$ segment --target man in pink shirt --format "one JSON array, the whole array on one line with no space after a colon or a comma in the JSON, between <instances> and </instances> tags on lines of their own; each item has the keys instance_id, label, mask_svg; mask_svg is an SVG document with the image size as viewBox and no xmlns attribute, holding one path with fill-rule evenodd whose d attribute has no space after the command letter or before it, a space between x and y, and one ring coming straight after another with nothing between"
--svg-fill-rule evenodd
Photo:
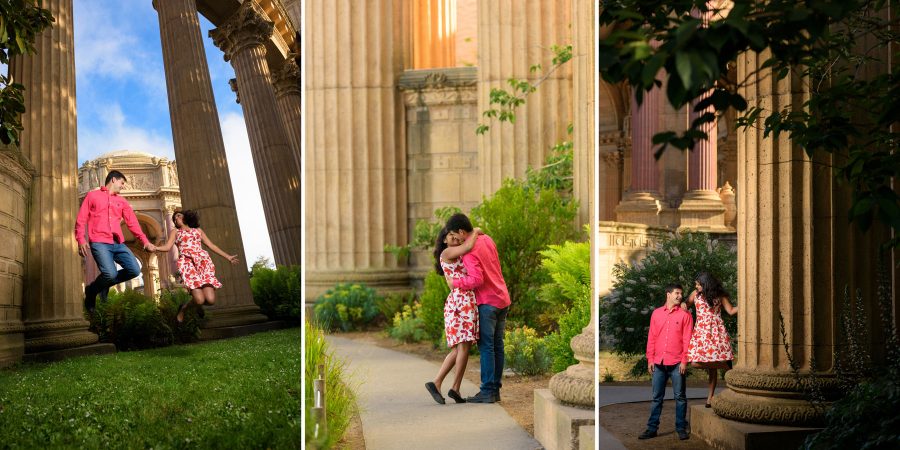
<instances>
[{"instance_id":1,"label":"man in pink shirt","mask_svg":"<svg viewBox=\"0 0 900 450\"><path fill-rule=\"evenodd\" d=\"M692 333L692 316L680 307L683 294L682 286L678 284L671 284L665 287L666 297L666 304L652 311L646 353L649 371L652 375L653 396L650 417L645 431L638 438L647 439L656 437L661 414L667 381L671 376L676 406L676 432L681 440L688 439L686 415L687 408L685 376L687 365L687 352Z\"/></svg>"},{"instance_id":2,"label":"man in pink shirt","mask_svg":"<svg viewBox=\"0 0 900 450\"><path fill-rule=\"evenodd\" d=\"M488 235L480 235L477 239L472 250L462 257L467 276L453 280L454 287L474 291L478 307L479 337L478 345L480 354L481 370L481 381L480 392L474 396L466 398L469 403L493 403L499 401L502 376L505 359L504 344L505 323L511 301L502 273L495 243ZM445 225L449 232L448 236L464 240L473 232L472 224L466 215L460 213L452 216Z\"/></svg>"},{"instance_id":3,"label":"man in pink shirt","mask_svg":"<svg viewBox=\"0 0 900 450\"><path fill-rule=\"evenodd\" d=\"M93 313L97 294L101 295L101 301L105 301L110 287L140 275L140 268L134 256L124 243L121 223L123 219L134 236L141 241L145 250L152 252L157 249L151 244L141 229L138 221L130 205L119 194L126 181L125 176L117 170L113 170L107 175L104 186L87 194L77 216L74 230L80 256L85 257L90 250L101 274L85 288L85 308L89 313ZM88 240L85 237L85 225L87 225ZM116 262L123 268L116 271Z\"/></svg>"}]
</instances>

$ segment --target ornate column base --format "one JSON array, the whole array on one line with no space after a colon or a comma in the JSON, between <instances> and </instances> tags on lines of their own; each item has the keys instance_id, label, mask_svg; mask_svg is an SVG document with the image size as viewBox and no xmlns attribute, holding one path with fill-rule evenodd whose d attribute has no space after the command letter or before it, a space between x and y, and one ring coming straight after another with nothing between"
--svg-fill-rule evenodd
<instances>
[{"instance_id":1,"label":"ornate column base","mask_svg":"<svg viewBox=\"0 0 900 450\"><path fill-rule=\"evenodd\" d=\"M594 448L594 422L595 389L596 385L594 368L595 350L595 324L592 320L589 325L583 329L582 333L572 338L571 345L578 363L569 367L564 371L553 376L549 383L549 390L535 390L535 437L547 450L562 449Z\"/></svg>"},{"instance_id":2,"label":"ornate column base","mask_svg":"<svg viewBox=\"0 0 900 450\"><path fill-rule=\"evenodd\" d=\"M695 405L690 408L692 439L699 439L706 442L710 447L718 449L743 450L766 449L799 448L808 435L818 432L822 428L780 426L776 425L765 425L741 422L723 418L701 405Z\"/></svg>"},{"instance_id":3,"label":"ornate column base","mask_svg":"<svg viewBox=\"0 0 900 450\"><path fill-rule=\"evenodd\" d=\"M621 222L642 224L650 226L665 226L666 219L663 213L667 209L661 202L661 198L657 192L631 192L627 193L619 204L615 209L616 213L616 221Z\"/></svg>"},{"instance_id":4,"label":"ornate column base","mask_svg":"<svg viewBox=\"0 0 900 450\"><path fill-rule=\"evenodd\" d=\"M586 330L572 338L571 344L579 363L569 367L563 372L558 373L551 378L549 386L555 397L567 404L578 407L587 408L592 408L595 403L594 349L595 333L591 330Z\"/></svg>"},{"instance_id":5,"label":"ornate column base","mask_svg":"<svg viewBox=\"0 0 900 450\"><path fill-rule=\"evenodd\" d=\"M823 422L825 413L830 405L830 401L816 407L808 400L797 384L793 374L780 372L772 373L748 372L741 369L736 369L726 373L726 380L729 388L713 398L712 405L714 412L721 417L743 422L789 426L820 426ZM836 377L828 374L817 374L816 382L826 399L833 400L838 392Z\"/></svg>"},{"instance_id":6,"label":"ornate column base","mask_svg":"<svg viewBox=\"0 0 900 450\"><path fill-rule=\"evenodd\" d=\"M218 307L213 307L210 311L210 318L203 329L223 328L250 325L268 321L268 317L261 313L257 305L253 304L251 305L237 305Z\"/></svg>"},{"instance_id":7,"label":"ornate column base","mask_svg":"<svg viewBox=\"0 0 900 450\"><path fill-rule=\"evenodd\" d=\"M21 360L24 354L24 326L20 321L12 321L0 322L0 368L9 366L14 364Z\"/></svg>"},{"instance_id":8,"label":"ornate column base","mask_svg":"<svg viewBox=\"0 0 900 450\"><path fill-rule=\"evenodd\" d=\"M99 339L97 335L88 331L89 323L83 319L73 319L69 320L56 320L26 321L24 325L25 335L24 349L27 354L69 349L97 343Z\"/></svg>"},{"instance_id":9,"label":"ornate column base","mask_svg":"<svg viewBox=\"0 0 900 450\"><path fill-rule=\"evenodd\" d=\"M696 190L685 193L682 203L678 209L680 221L679 231L686 230L712 232L725 232L734 231L725 226L725 215L726 209L718 193L711 190Z\"/></svg>"}]
</instances>

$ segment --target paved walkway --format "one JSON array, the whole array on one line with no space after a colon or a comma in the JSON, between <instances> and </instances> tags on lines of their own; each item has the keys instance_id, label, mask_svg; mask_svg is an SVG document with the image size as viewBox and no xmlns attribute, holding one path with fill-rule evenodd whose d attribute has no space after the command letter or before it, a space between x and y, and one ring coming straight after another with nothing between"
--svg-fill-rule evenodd
<instances>
[{"instance_id":1,"label":"paved walkway","mask_svg":"<svg viewBox=\"0 0 900 450\"><path fill-rule=\"evenodd\" d=\"M598 408L615 404L641 402L647 402L651 401L652 391L648 380L648 386L606 386L600 385L598 389ZM598 423L599 435L599 448L606 450L627 450L624 445ZM706 398L709 389L705 388L686 388L686 396L689 399ZM673 399L674 394L671 386L667 386L665 397L668 400ZM723 388L717 388L715 393L719 393ZM647 413L649 416L649 407Z\"/></svg>"},{"instance_id":2,"label":"paved walkway","mask_svg":"<svg viewBox=\"0 0 900 450\"><path fill-rule=\"evenodd\" d=\"M500 405L492 404L457 404L448 398L446 406L434 403L423 384L433 379L439 368L437 364L403 353L382 348L372 344L328 335L326 339L336 355L347 362L352 379L358 383L359 407L367 450L401 449L406 450L422 448L435 449L504 449L527 450L538 449L542 446L511 418ZM461 389L462 395L473 395L479 388L464 379ZM452 372L442 387L444 394L452 383Z\"/></svg>"}]
</instances>

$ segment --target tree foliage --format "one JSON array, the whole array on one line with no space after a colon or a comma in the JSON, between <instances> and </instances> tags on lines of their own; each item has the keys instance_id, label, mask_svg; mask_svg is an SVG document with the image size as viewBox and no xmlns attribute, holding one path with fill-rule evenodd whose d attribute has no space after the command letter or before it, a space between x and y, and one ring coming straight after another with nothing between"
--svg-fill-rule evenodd
<instances>
[{"instance_id":1,"label":"tree foliage","mask_svg":"<svg viewBox=\"0 0 900 450\"><path fill-rule=\"evenodd\" d=\"M1 0L0 5L0 64L8 65L11 57L18 55L34 53L33 43L37 35L50 26L54 19L49 10L41 8L41 2L32 0ZM19 134L23 129L20 117L25 111L24 94L25 87L21 84L14 81L11 76L0 74L0 141L4 144L19 144Z\"/></svg>"},{"instance_id":2,"label":"tree foliage","mask_svg":"<svg viewBox=\"0 0 900 450\"><path fill-rule=\"evenodd\" d=\"M762 127L766 136L777 138L784 133L811 157L820 151L834 156L835 176L852 186L853 202L847 218L866 231L875 219L900 232L900 198L889 182L900 174L900 156L896 124L900 118L900 84L897 71L898 18L894 12L900 4L897 0L811 0L800 2L789 0L738 0L723 3L729 10L711 10L716 16L705 26L697 13L710 11L706 1L623 0L603 2L599 25L613 30L599 42L598 68L606 82L631 85L639 101L649 89L663 84L657 77L661 72L667 81L665 95L672 106L678 109L713 88L713 94L694 107L699 112L711 105L720 113L732 107L739 112L738 127ZM761 64L756 74L771 70L767 84L789 79L798 80L809 94L807 101L778 106L777 110L767 109L767 105L749 107L742 93L754 77L730 82L727 74L741 54L749 51L760 52ZM668 146L689 149L697 139L706 137L699 125L715 120L715 114L708 113L696 119L684 133L666 132L654 135L658 158ZM897 247L900 242L896 237L889 244Z\"/></svg>"}]
</instances>

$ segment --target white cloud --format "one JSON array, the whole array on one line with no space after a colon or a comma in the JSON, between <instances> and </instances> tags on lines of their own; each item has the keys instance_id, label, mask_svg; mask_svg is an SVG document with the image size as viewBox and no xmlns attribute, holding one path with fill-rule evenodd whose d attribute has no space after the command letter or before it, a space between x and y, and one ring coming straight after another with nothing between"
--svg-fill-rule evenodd
<instances>
[{"instance_id":1,"label":"white cloud","mask_svg":"<svg viewBox=\"0 0 900 450\"><path fill-rule=\"evenodd\" d=\"M89 160L107 152L119 150L132 150L146 152L170 158L174 158L173 144L170 138L138 126L127 123L119 103L111 104L97 107L100 126L96 128L79 125L78 130L78 144L79 162Z\"/></svg>"},{"instance_id":2,"label":"white cloud","mask_svg":"<svg viewBox=\"0 0 900 450\"><path fill-rule=\"evenodd\" d=\"M244 120L241 114L225 113L220 118L228 163L237 212L248 268L260 256L265 256L274 261L271 243L268 233L255 171L252 159L249 140Z\"/></svg>"}]
</instances>

